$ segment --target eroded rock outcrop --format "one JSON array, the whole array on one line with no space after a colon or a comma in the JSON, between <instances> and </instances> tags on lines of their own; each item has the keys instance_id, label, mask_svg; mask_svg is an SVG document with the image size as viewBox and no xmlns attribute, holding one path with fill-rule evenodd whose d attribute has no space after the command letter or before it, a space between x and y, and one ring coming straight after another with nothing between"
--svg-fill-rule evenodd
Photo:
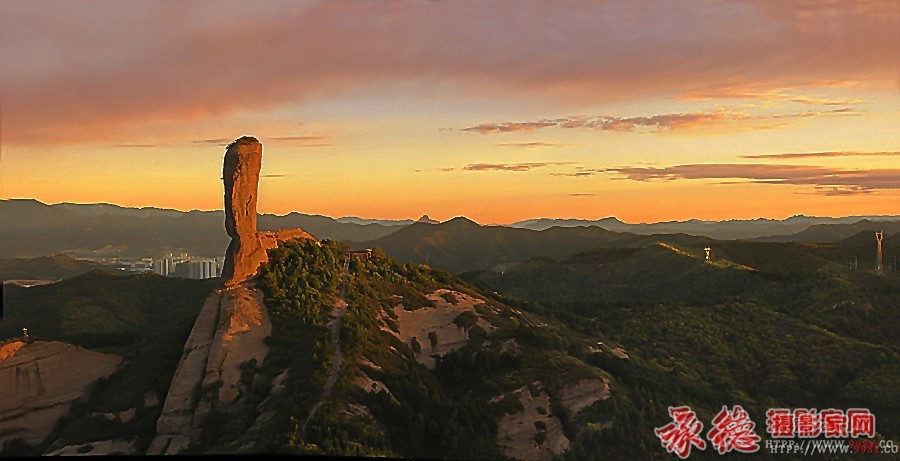
<instances>
[{"instance_id":1,"label":"eroded rock outcrop","mask_svg":"<svg viewBox=\"0 0 900 461\"><path fill-rule=\"evenodd\" d=\"M14 347L5 347L6 353L0 364L0 443L20 437L30 444L40 443L53 429L60 417L67 413L72 402L85 396L96 381L112 374L122 362L122 357L111 354L104 354L64 343L38 341L26 344L20 342Z\"/></svg>"},{"instance_id":2,"label":"eroded rock outcrop","mask_svg":"<svg viewBox=\"0 0 900 461\"><path fill-rule=\"evenodd\" d=\"M280 229L275 231L257 232L257 206L258 184L262 161L262 145L255 137L245 136L236 140L227 146L223 164L225 227L231 241L227 249L222 272L222 278L226 287L235 286L254 277L262 265L268 261L267 250L277 247L280 242L314 237L300 229Z\"/></svg>"},{"instance_id":3,"label":"eroded rock outcrop","mask_svg":"<svg viewBox=\"0 0 900 461\"><path fill-rule=\"evenodd\" d=\"M255 277L260 267L268 260L267 251L286 241L315 238L300 229L287 229L258 233L256 222L257 186L261 168L262 145L256 138L245 136L228 145L224 158L223 177L225 189L225 228L232 239L227 251L222 275L224 286L214 291L205 302L186 343L157 423L157 434L148 449L148 454L173 454L183 451L201 434L207 415L219 406L227 406L239 399L242 389L240 364L253 359L262 364L269 350L264 340L271 332L271 325L262 292L256 285Z\"/></svg>"},{"instance_id":4,"label":"eroded rock outcrop","mask_svg":"<svg viewBox=\"0 0 900 461\"><path fill-rule=\"evenodd\" d=\"M445 289L438 289L433 293L424 295L435 305L407 311L402 304L394 307L392 311L399 331L386 330L407 344L418 343L420 347L415 359L430 369L436 367L434 355L442 356L465 345L469 339L470 330L457 320L463 314L469 314L477 326L487 333L491 333L496 330L495 326L477 314L476 306L485 304L483 300L458 292ZM453 304L443 297L448 294L453 295Z\"/></svg>"},{"instance_id":5,"label":"eroded rock outcrop","mask_svg":"<svg viewBox=\"0 0 900 461\"><path fill-rule=\"evenodd\" d=\"M157 422L157 435L148 450L148 454L175 454L187 448L192 440L201 434L206 415L218 404L226 405L235 401L240 393L240 363L253 359L261 364L269 350L263 340L271 333L271 325L261 291L250 283L218 289L207 298L188 339L168 392L161 415Z\"/></svg>"},{"instance_id":6,"label":"eroded rock outcrop","mask_svg":"<svg viewBox=\"0 0 900 461\"><path fill-rule=\"evenodd\" d=\"M608 381L603 378L596 378L592 379L582 379L577 382L564 387L559 394L560 402L568 409L574 413L577 413L591 405L598 400L604 400L610 397L610 391Z\"/></svg>"},{"instance_id":7,"label":"eroded rock outcrop","mask_svg":"<svg viewBox=\"0 0 900 461\"><path fill-rule=\"evenodd\" d=\"M233 285L244 281L253 276L260 265L266 261L266 254L257 236L257 203L258 183L262 160L262 145L256 138L245 136L236 140L227 146L223 164L225 226L227 234L232 238L227 250L222 275L226 285Z\"/></svg>"},{"instance_id":8,"label":"eroded rock outcrop","mask_svg":"<svg viewBox=\"0 0 900 461\"><path fill-rule=\"evenodd\" d=\"M510 458L523 461L539 461L548 460L569 449L570 442L563 432L561 422L551 411L551 402L549 397L543 389L540 382L536 382L529 386L525 386L512 392L513 397L517 399L523 408L514 414L505 414L498 422L497 442L504 455ZM503 398L499 396L495 399Z\"/></svg>"},{"instance_id":9,"label":"eroded rock outcrop","mask_svg":"<svg viewBox=\"0 0 900 461\"><path fill-rule=\"evenodd\" d=\"M46 456L102 456L115 454L130 455L137 454L133 442L120 439L111 439L83 444L66 446L46 454Z\"/></svg>"}]
</instances>

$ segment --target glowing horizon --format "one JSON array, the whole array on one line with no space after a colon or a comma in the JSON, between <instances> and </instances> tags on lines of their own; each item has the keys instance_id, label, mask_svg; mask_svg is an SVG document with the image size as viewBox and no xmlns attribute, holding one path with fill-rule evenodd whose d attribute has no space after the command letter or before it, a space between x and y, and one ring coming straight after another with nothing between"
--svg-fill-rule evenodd
<instances>
[{"instance_id":1,"label":"glowing horizon","mask_svg":"<svg viewBox=\"0 0 900 461\"><path fill-rule=\"evenodd\" d=\"M224 143L245 134L257 136L265 145L259 203L260 212L413 219L425 214L441 221L462 215L481 223L508 223L541 217L595 219L613 216L630 223L697 219L714 220L827 216L900 215L900 82L897 78L900 4L889 0L816 2L735 0L682 2L490 2L302 2L271 0L257 4L223 3L213 11L202 2L123 4L119 2L0 3L0 60L16 64L0 66L0 144L0 198L33 198L46 203L113 203L121 206L221 210L221 163Z\"/></svg>"}]
</instances>

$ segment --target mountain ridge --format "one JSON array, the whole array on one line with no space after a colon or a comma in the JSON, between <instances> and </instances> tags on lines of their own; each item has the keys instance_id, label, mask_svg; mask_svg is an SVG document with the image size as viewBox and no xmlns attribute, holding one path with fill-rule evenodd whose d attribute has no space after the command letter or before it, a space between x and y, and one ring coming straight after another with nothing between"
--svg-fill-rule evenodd
<instances>
[{"instance_id":1,"label":"mountain ridge","mask_svg":"<svg viewBox=\"0 0 900 461\"><path fill-rule=\"evenodd\" d=\"M74 256L89 256L160 257L169 251L185 251L193 255L209 257L220 257L228 243L228 237L222 229L223 211L181 211L149 207L131 208L110 204L61 204L49 205L33 199L3 199L0 204L0 258L31 257L62 253ZM562 229L593 228L635 236L666 235L680 234L720 240L747 239L766 241L808 241L827 243L840 241L861 230L883 229L887 238L900 231L900 217L884 217L885 221L874 221L865 217L821 218L798 215L782 220L760 218L753 220L708 221L694 220L647 224L627 224L613 217L596 220L569 219L561 220L541 218L508 225L481 225L468 218L458 217L431 226L452 225L479 226L483 228L543 231L554 227ZM369 244L392 234L421 224L358 218L335 218L293 211L284 215L258 214L259 230L266 231L288 228L301 228L320 238Z\"/></svg>"},{"instance_id":2,"label":"mountain ridge","mask_svg":"<svg viewBox=\"0 0 900 461\"><path fill-rule=\"evenodd\" d=\"M887 215L870 216L823 217L795 215L782 220L765 218L745 219L734 219L718 221L692 219L681 221L664 221L652 223L626 223L613 216L594 220L570 218L539 218L516 222L509 225L511 227L541 230L556 226L568 227L585 226L598 226L613 231L621 231L639 234L674 233L678 232L720 239L769 239L788 238L816 225L850 225L864 220L891 223L900 222L900 216Z\"/></svg>"}]
</instances>

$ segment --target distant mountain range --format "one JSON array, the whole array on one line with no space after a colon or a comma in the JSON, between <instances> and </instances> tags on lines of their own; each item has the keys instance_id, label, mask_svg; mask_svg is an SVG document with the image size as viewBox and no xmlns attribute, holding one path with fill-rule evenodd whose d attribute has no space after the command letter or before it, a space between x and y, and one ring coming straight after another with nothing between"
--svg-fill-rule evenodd
<instances>
[{"instance_id":1,"label":"distant mountain range","mask_svg":"<svg viewBox=\"0 0 900 461\"><path fill-rule=\"evenodd\" d=\"M351 216L347 217L341 217L334 220L341 223L347 223L363 225L374 224L378 224L384 226L405 226L411 224L416 221L407 219L405 220L388 220L370 219Z\"/></svg>"},{"instance_id":2,"label":"distant mountain range","mask_svg":"<svg viewBox=\"0 0 900 461\"><path fill-rule=\"evenodd\" d=\"M491 268L499 264L521 261L538 256L561 258L599 247L630 247L646 245L663 237L671 241L701 245L713 239L682 234L645 236L631 233L613 232L596 226L576 227L554 227L540 231L528 229L499 226L482 226L462 216L439 224L416 223L381 238L358 243L359 247L380 247L389 255L403 261L427 264L454 273L470 270Z\"/></svg>"},{"instance_id":3,"label":"distant mountain range","mask_svg":"<svg viewBox=\"0 0 900 461\"><path fill-rule=\"evenodd\" d=\"M870 245L874 243L874 231L884 231L885 238L900 233L900 220L887 220L879 221L871 219L864 219L860 221L851 223L817 224L795 234L764 237L757 239L761 241L780 242L798 241L802 242L825 243L841 241L859 235L859 245Z\"/></svg>"},{"instance_id":4,"label":"distant mountain range","mask_svg":"<svg viewBox=\"0 0 900 461\"><path fill-rule=\"evenodd\" d=\"M816 242L826 241L835 241L848 236L855 232L846 234L841 231L835 232L828 240L827 231L816 231L808 235L796 235L813 226L849 225L865 221L872 224L863 225L867 231L872 226L876 226L878 221L900 224L900 216L856 216L835 218L829 217L816 217L797 215L783 220L774 220L762 218L746 220L709 221L701 220L673 221L654 223L629 224L612 217L597 220L540 218L512 223L510 227L542 230L554 227L597 226L614 232L629 232L637 234L653 234L682 233L709 237L721 240L764 238L769 241L800 241L805 238L814 238Z\"/></svg>"},{"instance_id":5,"label":"distant mountain range","mask_svg":"<svg viewBox=\"0 0 900 461\"><path fill-rule=\"evenodd\" d=\"M95 270L110 269L102 264L89 261L75 259L65 255L60 254L51 256L44 256L33 258L22 258L0 259L0 280L53 280L69 278Z\"/></svg>"},{"instance_id":6,"label":"distant mountain range","mask_svg":"<svg viewBox=\"0 0 900 461\"><path fill-rule=\"evenodd\" d=\"M49 205L30 199L0 200L0 257L30 257L66 253L77 256L126 256L159 257L170 251L183 251L200 256L222 256L229 240L224 228L224 211L181 211L155 208L130 208L107 204L64 204ZM339 240L366 240L381 237L396 230L398 226L373 223L341 222L329 217L296 213L280 216L265 213L258 217L259 230L300 227L318 237Z\"/></svg>"},{"instance_id":7,"label":"distant mountain range","mask_svg":"<svg viewBox=\"0 0 900 461\"><path fill-rule=\"evenodd\" d=\"M748 261L771 272L790 270L804 264L803 270L824 265L826 261L818 259L827 253L832 263L842 267L848 257L855 255L860 259L860 268L867 267L874 256L875 241L873 228L884 230L884 246L885 261L898 254L900 247L900 222L880 223L865 221L852 225L822 225L803 232L810 240L788 238L769 242L749 240L719 240L708 237L677 233L643 235L629 232L613 232L598 226L558 227L536 230L498 226L483 226L465 218L459 217L437 225L418 223L408 226L381 238L355 244L360 247L379 247L388 255L403 261L424 264L457 274L469 271L490 269L500 271L509 265L539 257L560 261L578 254L599 249L628 249L643 248L660 243L691 249L696 255L702 255L704 247L711 246L715 258L736 257L743 264ZM809 253L801 248L811 245L827 243L830 249L817 250L813 263L805 261ZM757 253L766 247L765 258ZM795 245L787 245L788 242L799 242Z\"/></svg>"},{"instance_id":8,"label":"distant mountain range","mask_svg":"<svg viewBox=\"0 0 900 461\"><path fill-rule=\"evenodd\" d=\"M646 224L628 224L611 217L599 220L558 219L537 219L504 226L484 226L462 217L440 223L424 215L418 220L382 220L353 217L334 218L293 212L285 215L261 214L258 219L259 230L300 227L317 237L353 242L360 247L380 246L389 254L402 260L430 264L452 272L489 268L497 264L542 256L562 258L603 246L638 247L658 241L680 244L703 244L712 240L747 239L776 242L795 241L829 243L857 238L857 246L873 245L872 231L884 230L887 246L890 237L900 233L900 216L843 217L839 218L796 216L783 220L681 221ZM110 204L46 204L30 199L0 200L0 258L41 256L65 253L74 256L108 256L159 257L170 251L184 251L197 256L221 256L228 243L222 211L182 211L149 207L131 208Z\"/></svg>"}]
</instances>

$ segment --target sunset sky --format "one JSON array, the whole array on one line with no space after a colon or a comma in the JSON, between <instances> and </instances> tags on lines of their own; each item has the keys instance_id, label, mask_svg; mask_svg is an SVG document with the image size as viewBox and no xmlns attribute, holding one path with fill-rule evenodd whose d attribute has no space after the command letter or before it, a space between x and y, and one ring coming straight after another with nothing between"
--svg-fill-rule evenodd
<instances>
[{"instance_id":1,"label":"sunset sky","mask_svg":"<svg viewBox=\"0 0 900 461\"><path fill-rule=\"evenodd\" d=\"M222 208L221 164L224 144L244 134L258 136L265 146L258 210L391 219L415 218L424 213L442 221L461 214L483 223L506 223L537 217L600 218L613 215L626 222L702 219L786 218L792 215L900 215L900 0L473 1L82 1L0 1L0 198L34 198L46 202L99 202L189 210Z\"/></svg>"}]
</instances>

